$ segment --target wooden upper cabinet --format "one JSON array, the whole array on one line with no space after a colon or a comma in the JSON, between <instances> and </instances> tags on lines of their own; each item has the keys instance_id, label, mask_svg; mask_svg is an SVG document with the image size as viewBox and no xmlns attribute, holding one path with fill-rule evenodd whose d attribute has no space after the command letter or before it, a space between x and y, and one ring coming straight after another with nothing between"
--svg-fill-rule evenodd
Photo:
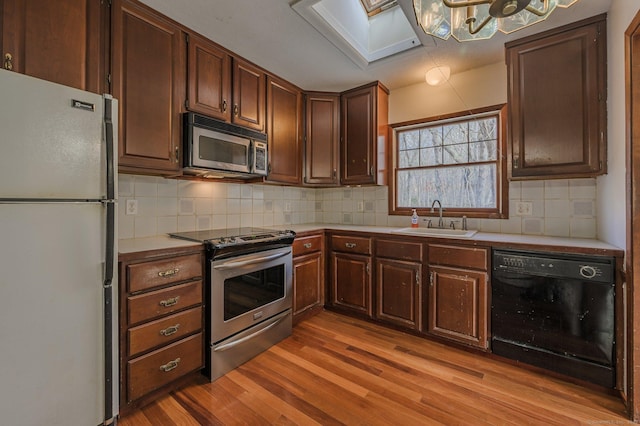
<instances>
[{"instance_id":1,"label":"wooden upper cabinet","mask_svg":"<svg viewBox=\"0 0 640 426\"><path fill-rule=\"evenodd\" d=\"M265 82L266 78L265 74L261 69L254 65L241 59L233 57L233 98L232 121L233 123L260 131L265 131Z\"/></svg>"},{"instance_id":2,"label":"wooden upper cabinet","mask_svg":"<svg viewBox=\"0 0 640 426\"><path fill-rule=\"evenodd\" d=\"M287 82L270 75L267 80L267 126L269 169L267 181L294 184L300 184L302 171L302 94L299 89Z\"/></svg>"},{"instance_id":3,"label":"wooden upper cabinet","mask_svg":"<svg viewBox=\"0 0 640 426\"><path fill-rule=\"evenodd\" d=\"M139 3L126 0L115 0L113 6L113 29L112 40L113 70L113 96L120 100L119 171L166 175L178 173L181 166L180 156L181 136L180 119L185 96L186 68L184 42L184 34L177 25Z\"/></svg>"},{"instance_id":4,"label":"wooden upper cabinet","mask_svg":"<svg viewBox=\"0 0 640 426\"><path fill-rule=\"evenodd\" d=\"M189 35L188 40L188 101L187 106L189 110L228 122L231 118L231 58L229 54L210 41L195 35Z\"/></svg>"},{"instance_id":5,"label":"wooden upper cabinet","mask_svg":"<svg viewBox=\"0 0 640 426\"><path fill-rule=\"evenodd\" d=\"M386 181L386 148L388 136L388 90L377 82L342 93L341 100L341 183L345 185L358 184L373 184L384 185Z\"/></svg>"},{"instance_id":6,"label":"wooden upper cabinet","mask_svg":"<svg viewBox=\"0 0 640 426\"><path fill-rule=\"evenodd\" d=\"M509 134L511 154L510 175L512 179L533 179L595 176L606 172L606 16L602 15L596 17L505 44L508 73Z\"/></svg>"},{"instance_id":7,"label":"wooden upper cabinet","mask_svg":"<svg viewBox=\"0 0 640 426\"><path fill-rule=\"evenodd\" d=\"M0 0L0 10L2 57L3 67L24 74L72 87L97 93L106 92L103 54L103 43L109 35L103 33L103 18L108 17L108 9L102 2L93 0L63 0L54 2L42 0Z\"/></svg>"},{"instance_id":8,"label":"wooden upper cabinet","mask_svg":"<svg viewBox=\"0 0 640 426\"><path fill-rule=\"evenodd\" d=\"M331 186L339 184L339 173L340 107L340 94L309 92L306 96L306 127L305 150L305 171L304 184L311 185Z\"/></svg>"}]
</instances>

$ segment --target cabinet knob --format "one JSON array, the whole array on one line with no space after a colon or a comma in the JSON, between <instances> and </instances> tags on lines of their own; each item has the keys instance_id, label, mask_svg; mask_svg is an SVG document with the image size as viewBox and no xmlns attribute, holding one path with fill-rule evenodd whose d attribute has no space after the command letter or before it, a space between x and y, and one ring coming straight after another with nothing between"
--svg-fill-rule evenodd
<instances>
[{"instance_id":1,"label":"cabinet knob","mask_svg":"<svg viewBox=\"0 0 640 426\"><path fill-rule=\"evenodd\" d=\"M180 324L175 324L175 325L168 327L159 331L160 335L165 336L165 337L170 336L176 333L178 330L180 326Z\"/></svg>"},{"instance_id":2,"label":"cabinet knob","mask_svg":"<svg viewBox=\"0 0 640 426\"><path fill-rule=\"evenodd\" d=\"M235 104L233 109L233 113L236 118L239 114L239 108L237 104Z\"/></svg>"},{"instance_id":3,"label":"cabinet knob","mask_svg":"<svg viewBox=\"0 0 640 426\"><path fill-rule=\"evenodd\" d=\"M305 243L303 244L304 248L309 249L312 247L312 243Z\"/></svg>"},{"instance_id":4,"label":"cabinet knob","mask_svg":"<svg viewBox=\"0 0 640 426\"><path fill-rule=\"evenodd\" d=\"M225 100L223 100L222 105L222 111L225 112L227 111L227 101Z\"/></svg>"},{"instance_id":5,"label":"cabinet knob","mask_svg":"<svg viewBox=\"0 0 640 426\"><path fill-rule=\"evenodd\" d=\"M181 270L178 268L173 268L175 269L171 269L164 271L162 271L158 272L158 276L163 278L168 277L170 277L175 275Z\"/></svg>"},{"instance_id":6,"label":"cabinet knob","mask_svg":"<svg viewBox=\"0 0 640 426\"><path fill-rule=\"evenodd\" d=\"M167 307L173 306L177 304L179 300L180 296L175 296L175 297L160 301L159 304L160 306Z\"/></svg>"},{"instance_id":7,"label":"cabinet knob","mask_svg":"<svg viewBox=\"0 0 640 426\"><path fill-rule=\"evenodd\" d=\"M345 246L348 248L354 248L356 247L356 243L345 243Z\"/></svg>"},{"instance_id":8,"label":"cabinet knob","mask_svg":"<svg viewBox=\"0 0 640 426\"><path fill-rule=\"evenodd\" d=\"M13 59L12 55L10 53L6 53L4 57L4 65L3 65L6 70L12 70L13 68L13 62L12 64Z\"/></svg>"}]
</instances>

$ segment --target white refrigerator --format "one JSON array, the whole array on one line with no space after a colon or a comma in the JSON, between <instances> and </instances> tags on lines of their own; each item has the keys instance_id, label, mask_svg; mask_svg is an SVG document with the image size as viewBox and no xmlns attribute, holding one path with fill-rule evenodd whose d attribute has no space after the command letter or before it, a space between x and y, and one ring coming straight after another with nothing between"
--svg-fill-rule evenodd
<instances>
[{"instance_id":1,"label":"white refrigerator","mask_svg":"<svg viewBox=\"0 0 640 426\"><path fill-rule=\"evenodd\" d=\"M0 423L10 425L93 425L110 424L117 413L118 406L116 197L117 171L116 160L117 102L108 95L102 96L0 69Z\"/></svg>"}]
</instances>

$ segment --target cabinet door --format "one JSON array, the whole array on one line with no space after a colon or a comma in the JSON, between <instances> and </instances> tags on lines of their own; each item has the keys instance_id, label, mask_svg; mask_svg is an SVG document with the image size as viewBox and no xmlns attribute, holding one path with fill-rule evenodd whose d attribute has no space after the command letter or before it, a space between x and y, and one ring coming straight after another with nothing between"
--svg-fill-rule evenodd
<instances>
[{"instance_id":1,"label":"cabinet door","mask_svg":"<svg viewBox=\"0 0 640 426\"><path fill-rule=\"evenodd\" d=\"M378 83L375 83L343 93L341 97L341 181L342 185L361 184L386 184L386 148L388 136L388 91Z\"/></svg>"},{"instance_id":2,"label":"cabinet door","mask_svg":"<svg viewBox=\"0 0 640 426\"><path fill-rule=\"evenodd\" d=\"M315 307L321 307L324 303L324 265L322 251L294 258L293 263L293 312L294 318L304 312Z\"/></svg>"},{"instance_id":3,"label":"cabinet door","mask_svg":"<svg viewBox=\"0 0 640 426\"><path fill-rule=\"evenodd\" d=\"M92 0L63 0L54 2L42 0L1 0L0 5L0 17L2 25L0 32L2 51L3 67L35 77L84 90L100 93L105 91L104 83L106 79L103 71L102 42L103 17L108 16L103 2Z\"/></svg>"},{"instance_id":4,"label":"cabinet door","mask_svg":"<svg viewBox=\"0 0 640 426\"><path fill-rule=\"evenodd\" d=\"M420 330L420 312L422 267L420 263L386 259L376 259L377 280L377 301L376 318L416 330Z\"/></svg>"},{"instance_id":5,"label":"cabinet door","mask_svg":"<svg viewBox=\"0 0 640 426\"><path fill-rule=\"evenodd\" d=\"M332 272L332 302L334 306L345 308L352 311L372 317L371 289L371 282L370 257L335 252L331 254Z\"/></svg>"},{"instance_id":6,"label":"cabinet door","mask_svg":"<svg viewBox=\"0 0 640 426\"><path fill-rule=\"evenodd\" d=\"M242 126L248 127L260 131L265 131L265 76L264 72L255 66L238 58L233 58L233 101L232 122Z\"/></svg>"},{"instance_id":7,"label":"cabinet door","mask_svg":"<svg viewBox=\"0 0 640 426\"><path fill-rule=\"evenodd\" d=\"M302 140L302 94L300 90L285 81L269 76L267 80L267 123L269 170L267 181L274 182L296 184L301 184Z\"/></svg>"},{"instance_id":8,"label":"cabinet door","mask_svg":"<svg viewBox=\"0 0 640 426\"><path fill-rule=\"evenodd\" d=\"M509 133L512 158L510 170L512 179L538 179L550 177L579 177L599 175L606 172L606 59L605 20L600 18L594 22L566 30L561 29L541 37L532 37L507 44L506 55L508 67L508 92L510 133Z\"/></svg>"},{"instance_id":9,"label":"cabinet door","mask_svg":"<svg viewBox=\"0 0 640 426\"><path fill-rule=\"evenodd\" d=\"M212 117L225 121L230 121L231 101L231 58L227 53L209 41L198 36L190 35L188 39L188 109Z\"/></svg>"},{"instance_id":10,"label":"cabinet door","mask_svg":"<svg viewBox=\"0 0 640 426\"><path fill-rule=\"evenodd\" d=\"M339 133L340 105L339 94L308 93L306 97L306 107L305 174L304 183L308 185L339 185L338 173L339 161Z\"/></svg>"},{"instance_id":11,"label":"cabinet door","mask_svg":"<svg viewBox=\"0 0 640 426\"><path fill-rule=\"evenodd\" d=\"M186 71L183 34L180 29L145 7L127 0L115 0L113 10L113 94L120 102L119 164L121 171L141 170L149 174L170 174L180 170L180 115L185 94Z\"/></svg>"},{"instance_id":12,"label":"cabinet door","mask_svg":"<svg viewBox=\"0 0 640 426\"><path fill-rule=\"evenodd\" d=\"M487 350L487 273L453 268L435 267L430 267L428 326L428 333Z\"/></svg>"}]
</instances>

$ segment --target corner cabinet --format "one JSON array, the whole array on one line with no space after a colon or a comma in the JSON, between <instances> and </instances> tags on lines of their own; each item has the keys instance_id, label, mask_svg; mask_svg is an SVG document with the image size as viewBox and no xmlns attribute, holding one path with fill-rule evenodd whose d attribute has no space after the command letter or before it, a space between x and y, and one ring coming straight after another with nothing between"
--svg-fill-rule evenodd
<instances>
[{"instance_id":1,"label":"corner cabinet","mask_svg":"<svg viewBox=\"0 0 640 426\"><path fill-rule=\"evenodd\" d=\"M113 21L112 48L113 63L112 82L112 93L119 101L119 168L121 172L167 175L179 174L181 167L181 114L185 96L186 60L183 31L176 24L140 3L127 0L114 0L112 17Z\"/></svg>"},{"instance_id":2,"label":"corner cabinet","mask_svg":"<svg viewBox=\"0 0 640 426\"><path fill-rule=\"evenodd\" d=\"M375 317L380 320L417 331L421 330L421 317L423 270L423 244L421 243L398 240L377 239L375 244L376 248L376 306Z\"/></svg>"},{"instance_id":3,"label":"corner cabinet","mask_svg":"<svg viewBox=\"0 0 640 426\"><path fill-rule=\"evenodd\" d=\"M483 248L462 246L430 244L428 249L429 269L429 296L427 312L427 332L432 335L488 351L488 257L489 249Z\"/></svg>"},{"instance_id":4,"label":"corner cabinet","mask_svg":"<svg viewBox=\"0 0 640 426\"><path fill-rule=\"evenodd\" d=\"M372 245L371 238L346 235L332 235L330 239L331 275L330 281L331 297L330 301L333 307L352 313L371 318L373 313L371 283L372 279L371 257L372 251Z\"/></svg>"},{"instance_id":5,"label":"corner cabinet","mask_svg":"<svg viewBox=\"0 0 640 426\"><path fill-rule=\"evenodd\" d=\"M509 143L511 152L510 177L515 180L596 176L606 172L606 144L607 124L606 103L606 15L601 15L586 20L505 44L508 71Z\"/></svg>"},{"instance_id":6,"label":"corner cabinet","mask_svg":"<svg viewBox=\"0 0 640 426\"><path fill-rule=\"evenodd\" d=\"M295 238L293 245L293 321L295 324L304 319L319 312L324 306L325 273L324 250L324 236L322 234L299 236Z\"/></svg>"},{"instance_id":7,"label":"corner cabinet","mask_svg":"<svg viewBox=\"0 0 640 426\"><path fill-rule=\"evenodd\" d=\"M306 92L305 97L306 122L305 145L305 169L304 184L311 186L337 186L340 182L339 176L340 122L340 98L339 94L317 92Z\"/></svg>"},{"instance_id":8,"label":"corner cabinet","mask_svg":"<svg viewBox=\"0 0 640 426\"><path fill-rule=\"evenodd\" d=\"M107 92L104 68L106 54L105 43L108 38L107 28L109 9L105 2L90 0L65 0L53 2L42 0L2 0L0 4L0 44L2 48L2 68L83 90L99 93Z\"/></svg>"},{"instance_id":9,"label":"corner cabinet","mask_svg":"<svg viewBox=\"0 0 640 426\"><path fill-rule=\"evenodd\" d=\"M362 185L371 184L384 185L387 181L387 173L386 154L388 138L388 97L389 91L381 84L377 82L341 93L341 176L340 180L342 185Z\"/></svg>"},{"instance_id":10,"label":"corner cabinet","mask_svg":"<svg viewBox=\"0 0 640 426\"><path fill-rule=\"evenodd\" d=\"M298 88L283 80L269 75L267 81L267 128L268 150L268 174L266 181L275 183L300 184L302 180L302 152L303 118L302 93Z\"/></svg>"},{"instance_id":11,"label":"corner cabinet","mask_svg":"<svg viewBox=\"0 0 640 426\"><path fill-rule=\"evenodd\" d=\"M120 298L120 410L125 411L171 390L191 373L196 373L204 367L203 255L201 247L176 250L136 253L120 259Z\"/></svg>"}]
</instances>

